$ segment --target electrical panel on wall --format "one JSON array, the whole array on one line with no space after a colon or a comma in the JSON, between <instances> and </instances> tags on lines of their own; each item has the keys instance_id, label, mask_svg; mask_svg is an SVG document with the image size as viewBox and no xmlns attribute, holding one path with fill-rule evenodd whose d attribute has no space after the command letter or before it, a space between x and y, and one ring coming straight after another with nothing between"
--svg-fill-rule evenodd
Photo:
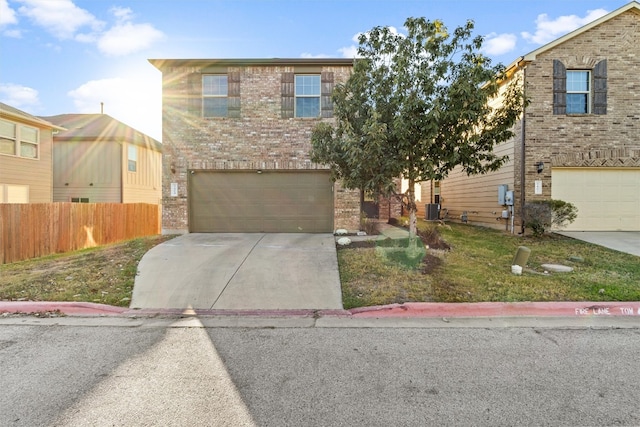
<instances>
[{"instance_id":1,"label":"electrical panel on wall","mask_svg":"<svg viewBox=\"0 0 640 427\"><path fill-rule=\"evenodd\" d=\"M499 185L498 188L498 204L502 206L506 205L506 194L508 189L508 185Z\"/></svg>"},{"instance_id":2,"label":"electrical panel on wall","mask_svg":"<svg viewBox=\"0 0 640 427\"><path fill-rule=\"evenodd\" d=\"M512 191L507 191L505 197L505 204L508 206L513 206L514 204L514 192Z\"/></svg>"}]
</instances>

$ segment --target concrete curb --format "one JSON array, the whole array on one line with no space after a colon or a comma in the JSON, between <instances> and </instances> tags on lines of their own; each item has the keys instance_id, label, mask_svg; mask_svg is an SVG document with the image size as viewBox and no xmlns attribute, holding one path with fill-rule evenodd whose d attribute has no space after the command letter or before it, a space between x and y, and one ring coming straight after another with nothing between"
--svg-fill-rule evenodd
<instances>
[{"instance_id":1,"label":"concrete curb","mask_svg":"<svg viewBox=\"0 0 640 427\"><path fill-rule=\"evenodd\" d=\"M511 303L489 302L479 303L410 303L361 308L351 310L353 317L365 318L404 317L425 317L429 318L440 317L452 318L459 317L564 317L607 316L636 316L640 319L640 302L519 302Z\"/></svg>"},{"instance_id":2,"label":"concrete curb","mask_svg":"<svg viewBox=\"0 0 640 427\"><path fill-rule=\"evenodd\" d=\"M0 301L0 313L21 313L26 314L59 312L65 315L74 316L117 316L121 315L129 309L118 307L102 304L78 302L49 302L21 301L17 302L9 301Z\"/></svg>"},{"instance_id":3,"label":"concrete curb","mask_svg":"<svg viewBox=\"0 0 640 427\"><path fill-rule=\"evenodd\" d=\"M133 309L93 303L69 302L22 302L0 301L0 313L26 314L51 313L58 312L67 316L89 317L104 316L137 317L154 317L158 316L175 317L195 316L260 317L287 317L310 318L331 317L372 319L376 318L470 318L531 317L636 317L640 320L640 302L531 302L509 303L492 302L476 303L410 303L358 308L349 310L312 310L308 309L292 310L213 310L191 309Z\"/></svg>"}]
</instances>

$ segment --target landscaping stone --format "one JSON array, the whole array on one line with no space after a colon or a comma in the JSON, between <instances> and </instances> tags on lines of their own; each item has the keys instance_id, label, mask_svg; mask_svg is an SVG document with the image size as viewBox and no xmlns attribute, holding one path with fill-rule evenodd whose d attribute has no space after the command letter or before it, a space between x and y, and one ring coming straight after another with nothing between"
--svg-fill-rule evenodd
<instances>
[{"instance_id":1,"label":"landscaping stone","mask_svg":"<svg viewBox=\"0 0 640 427\"><path fill-rule=\"evenodd\" d=\"M335 232L336 235L344 235L348 234L348 231L345 229L337 229Z\"/></svg>"},{"instance_id":2,"label":"landscaping stone","mask_svg":"<svg viewBox=\"0 0 640 427\"><path fill-rule=\"evenodd\" d=\"M572 272L573 268L571 267L558 264L542 264L541 267L545 269L545 271L555 272L557 273L568 272Z\"/></svg>"},{"instance_id":3,"label":"landscaping stone","mask_svg":"<svg viewBox=\"0 0 640 427\"><path fill-rule=\"evenodd\" d=\"M343 237L339 239L338 238L337 242L339 245L344 246L351 244L351 239L350 239L347 237Z\"/></svg>"}]
</instances>

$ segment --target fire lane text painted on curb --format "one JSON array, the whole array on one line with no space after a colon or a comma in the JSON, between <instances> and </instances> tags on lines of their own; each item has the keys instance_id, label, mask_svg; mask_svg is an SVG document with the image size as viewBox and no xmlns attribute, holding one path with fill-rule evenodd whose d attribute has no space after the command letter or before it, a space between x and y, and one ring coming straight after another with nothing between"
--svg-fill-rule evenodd
<instances>
[{"instance_id":1,"label":"fire lane text painted on curb","mask_svg":"<svg viewBox=\"0 0 640 427\"><path fill-rule=\"evenodd\" d=\"M599 307L594 307L574 308L575 315L584 316L592 315L597 316L609 316L614 315L633 316L637 315L640 316L640 308L637 308L637 312L633 307L615 307L597 306Z\"/></svg>"}]
</instances>

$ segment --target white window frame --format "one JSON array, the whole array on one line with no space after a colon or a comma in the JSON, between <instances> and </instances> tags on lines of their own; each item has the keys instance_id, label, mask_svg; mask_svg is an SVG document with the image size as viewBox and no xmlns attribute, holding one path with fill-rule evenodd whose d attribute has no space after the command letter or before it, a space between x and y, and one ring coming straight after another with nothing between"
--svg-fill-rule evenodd
<instances>
[{"instance_id":1,"label":"white window frame","mask_svg":"<svg viewBox=\"0 0 640 427\"><path fill-rule=\"evenodd\" d=\"M137 172L138 156L138 147L134 145L130 144L128 144L127 151L127 168L128 172L132 172L133 173Z\"/></svg>"},{"instance_id":2,"label":"white window frame","mask_svg":"<svg viewBox=\"0 0 640 427\"><path fill-rule=\"evenodd\" d=\"M14 127L14 135L2 134L0 129L0 137L1 139L13 141L14 147L14 154L0 153L0 155L19 157L25 159L36 160L40 160L40 130L37 128L14 122L0 119L1 121ZM23 146L31 146L35 151L35 156L26 156L22 154L22 150ZM35 141L25 139L28 132L33 132L35 135Z\"/></svg>"},{"instance_id":3,"label":"white window frame","mask_svg":"<svg viewBox=\"0 0 640 427\"><path fill-rule=\"evenodd\" d=\"M228 74L203 74L202 77L202 116L206 118L211 118L228 117L228 112L229 110L228 103L229 83ZM206 114L206 110L205 105L207 99L226 99L227 101L224 111L224 114ZM213 77L224 78L226 90L222 90L221 87L217 88L221 90L215 90L211 93L207 93L205 89L205 78Z\"/></svg>"},{"instance_id":4,"label":"white window frame","mask_svg":"<svg viewBox=\"0 0 640 427\"><path fill-rule=\"evenodd\" d=\"M567 114L591 114L592 92L592 75L591 70L566 70L566 79L567 83L566 92L566 102ZM569 97L573 94L586 95L586 112L581 112L569 111L569 104L570 106ZM586 90L570 90L570 75L578 73L586 73L587 78L586 80L587 86Z\"/></svg>"},{"instance_id":5,"label":"white window frame","mask_svg":"<svg viewBox=\"0 0 640 427\"><path fill-rule=\"evenodd\" d=\"M296 74L294 77L294 117L299 118L319 118L322 113L321 99L322 91L322 83L320 74ZM298 109L297 102L299 98L316 98L318 106L318 114L314 116L300 115ZM307 77L313 77L318 79L318 90L317 94L299 93L298 90L298 78L304 78Z\"/></svg>"},{"instance_id":6,"label":"white window frame","mask_svg":"<svg viewBox=\"0 0 640 427\"><path fill-rule=\"evenodd\" d=\"M0 203L29 203L30 191L29 185L5 184L0 184Z\"/></svg>"}]
</instances>

